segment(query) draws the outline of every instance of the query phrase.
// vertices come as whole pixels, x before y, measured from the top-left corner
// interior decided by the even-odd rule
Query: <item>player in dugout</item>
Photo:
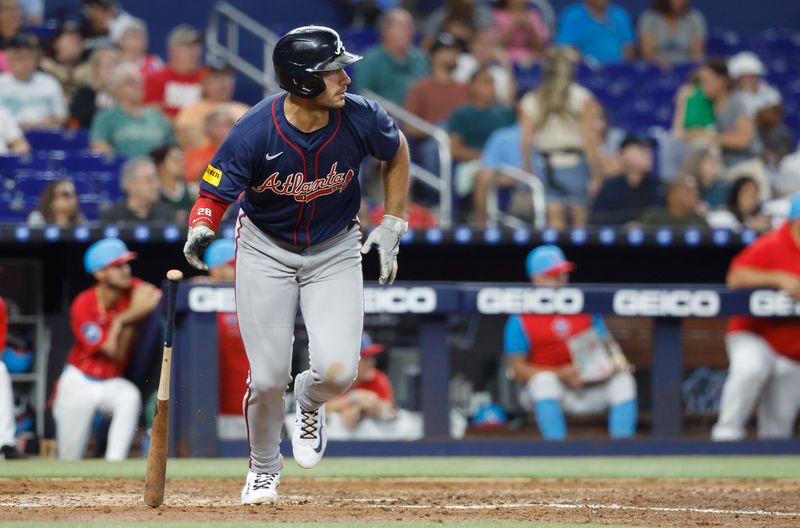
[[[545,440],[564,440],[567,433],[565,414],[590,415],[609,411],[608,424],[609,435],[615,439],[632,437],[635,433],[637,421],[637,402],[636,385],[631,366],[598,314],[557,315],[520,314],[511,316],[506,324],[504,334],[504,349],[513,378],[523,384],[520,394],[520,403],[525,410],[534,414],[540,433]],[[532,250],[526,258],[526,271],[532,283],[538,287],[558,288],[568,285],[568,273],[574,269],[574,264],[568,261],[561,249],[553,245],[542,245]]]
[[[742,440],[745,436],[745,424],[757,409],[758,437],[762,439],[787,439],[792,437],[800,404],[800,329],[797,318],[760,318],[734,315],[729,322],[726,343],[730,366],[722,393],[718,420],[712,430],[712,439],[716,441],[729,441]],[[729,288],[771,288],[783,290],[796,300],[800,300],[800,192],[791,196],[787,222],[773,231],[761,236],[737,255],[731,263],[727,278]]]
[[[96,279],[96,284],[80,293],[73,301],[70,311],[70,322],[75,341],[68,355],[64,369],[57,383],[53,407],[56,430],[58,459],[69,460],[79,459],[84,455],[92,422],[97,412],[111,415],[105,458],[111,462],[127,458],[137,425],[141,408],[141,396],[135,385],[122,376],[131,360],[140,321],[147,317],[158,305],[161,297],[161,289],[132,276],[129,262],[136,258],[136,253],[129,251],[124,242],[116,238],[106,238],[93,243],[84,254],[84,269]]]

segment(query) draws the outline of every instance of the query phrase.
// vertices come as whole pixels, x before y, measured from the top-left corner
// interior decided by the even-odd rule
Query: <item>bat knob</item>
[[[180,270],[174,269],[172,269],[168,271],[166,276],[168,280],[175,282],[180,282],[183,278],[183,274]]]

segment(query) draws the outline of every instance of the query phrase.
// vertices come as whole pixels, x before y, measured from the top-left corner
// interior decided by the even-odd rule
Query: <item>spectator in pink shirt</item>
[[[539,11],[528,6],[527,0],[504,0],[499,8],[494,11],[494,21],[501,44],[505,47],[512,62],[522,65],[527,66],[536,60],[549,41],[551,36],[547,24]]]

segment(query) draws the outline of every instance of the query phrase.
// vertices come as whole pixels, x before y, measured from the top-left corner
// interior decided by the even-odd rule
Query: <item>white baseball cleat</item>
[[[293,456],[298,465],[306,469],[310,469],[316,466],[323,456],[327,443],[324,404],[316,411],[303,411],[298,403],[296,407],[295,420],[292,436]]]
[[[257,473],[251,470],[247,474],[246,482],[241,493],[241,504],[270,504],[277,502],[277,489],[280,479],[280,473]]]

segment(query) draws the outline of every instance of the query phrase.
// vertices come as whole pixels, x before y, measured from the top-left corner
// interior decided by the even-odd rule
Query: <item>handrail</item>
[[[439,211],[439,222],[441,227],[445,229],[452,227],[452,159],[449,136],[444,130],[426,121],[394,103],[368,90],[363,90],[363,95],[378,102],[392,117],[409,125],[421,131],[432,138],[437,143],[439,162],[439,177],[420,167],[415,166],[416,176],[425,175],[419,180],[438,191],[440,200]],[[429,176],[427,182],[425,176]],[[438,185],[434,183],[438,180]]]
[[[530,188],[534,215],[534,228],[541,230],[546,226],[546,203],[544,186],[537,176],[510,164],[501,164],[496,173],[505,175]],[[487,199],[487,213],[490,225],[495,224],[498,219],[511,228],[528,227],[524,221],[509,214],[500,212],[497,203],[497,196],[496,177],[490,181]]]
[[[279,91],[279,87],[275,79],[274,67],[271,58],[272,50],[280,37],[226,1],[220,1],[215,4],[211,11],[205,41],[207,52],[207,62],[211,63],[220,59],[261,86],[265,96]],[[258,67],[243,59],[239,53],[239,28],[247,30],[261,40],[263,44],[263,67]],[[220,35],[219,26],[221,21],[225,21],[226,43],[220,42]]]

